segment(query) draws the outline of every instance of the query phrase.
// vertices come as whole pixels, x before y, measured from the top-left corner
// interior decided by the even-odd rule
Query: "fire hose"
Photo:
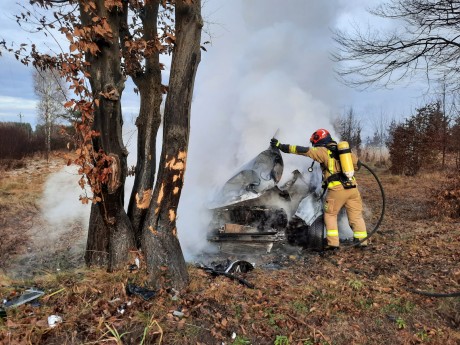
[[[362,242],[367,240],[376,233],[380,226],[383,220],[385,211],[386,202],[385,193],[382,184],[380,180],[376,174],[369,166],[364,163],[360,161],[361,166],[365,168],[372,174],[378,185],[380,190],[382,202],[382,206],[380,215],[378,220],[374,227],[371,231],[367,231],[367,237],[362,239],[359,241],[349,244],[349,246],[357,246],[361,244]]]
[[[378,185],[381,195],[382,203],[382,207],[380,215],[378,220],[376,224],[372,230],[367,232],[367,237],[351,243],[344,243],[343,245],[346,247],[352,247],[360,245],[363,242],[367,240],[376,233],[380,226],[383,220],[385,211],[386,201],[384,190],[380,180],[376,174],[369,166],[364,163],[360,161],[360,165],[368,170],[372,174]],[[308,169],[309,172],[313,172],[313,166],[315,162],[314,160],[311,165]]]

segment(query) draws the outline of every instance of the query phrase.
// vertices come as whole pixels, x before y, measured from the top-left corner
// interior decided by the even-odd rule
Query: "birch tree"
[[[45,131],[45,152],[47,161],[49,161],[51,146],[51,138],[52,132],[59,118],[63,116],[66,112],[63,104],[66,102],[67,88],[63,80],[57,71],[53,69],[47,69],[43,70],[35,70],[33,74],[34,86],[34,91],[39,100],[37,105],[38,117],[38,123],[43,123]]]

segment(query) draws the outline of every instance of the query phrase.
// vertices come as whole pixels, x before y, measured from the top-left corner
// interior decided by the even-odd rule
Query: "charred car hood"
[[[266,191],[274,187],[279,181],[282,175],[284,166],[282,157],[278,148],[269,148],[259,154],[253,159],[240,168],[238,172],[232,177],[219,189],[214,198],[209,205],[210,209],[218,208],[257,198]]]

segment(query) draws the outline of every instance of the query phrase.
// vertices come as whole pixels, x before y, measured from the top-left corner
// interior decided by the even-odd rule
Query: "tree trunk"
[[[137,247],[141,246],[142,229],[150,202],[156,170],[156,142],[158,130],[161,122],[161,117],[160,108],[162,100],[161,81],[161,73],[159,57],[159,51],[155,50],[149,57],[146,57],[145,68],[141,73],[132,76],[134,82],[138,88],[140,96],[140,108],[139,115],[136,120],[136,125],[138,130],[137,147],[137,160],[134,183],[128,207],[128,215],[134,230]],[[145,4],[143,20],[144,39],[149,42],[154,42],[157,38],[157,21],[159,1],[150,1]]]
[[[152,284],[159,286],[167,283],[176,288],[183,288],[188,282],[188,275],[185,262],[177,235],[176,223],[177,209],[183,185],[187,154],[190,125],[190,111],[195,77],[197,68],[201,58],[200,49],[201,30],[203,25],[201,15],[201,4],[199,0],[190,1],[178,0],[176,4],[176,39],[172,61],[168,95],[165,106],[162,153],[160,160],[157,181],[142,233],[142,247],[145,253],[147,267]]]
[[[95,107],[93,129],[99,132],[99,136],[93,138],[93,147],[95,152],[102,152],[111,157],[112,162],[111,167],[112,171],[107,184],[102,185],[101,202],[92,205],[88,234],[87,249],[85,260],[87,265],[107,266],[109,271],[120,269],[127,262],[129,249],[134,247],[134,240],[133,231],[123,205],[125,180],[127,173],[127,151],[122,142],[122,126],[123,122],[120,101],[124,86],[124,80],[121,70],[119,48],[119,32],[123,14],[119,7],[115,7],[109,11],[105,6],[105,0],[96,0],[96,11],[97,17],[92,13],[85,12],[81,4],[81,12],[82,24],[87,25],[97,22],[98,18],[105,18],[111,29],[111,39],[108,34],[102,38],[96,35],[94,40],[97,44],[100,51],[95,54],[87,53],[86,60],[89,64],[87,68],[91,77],[89,78],[93,96],[99,100],[99,105]]]
[[[128,207],[128,215],[133,227],[137,245],[139,248],[141,244],[141,239],[142,229],[150,202],[156,170],[156,142],[158,130],[161,122],[160,106],[161,101],[156,100],[158,92],[147,87],[146,90],[141,91],[142,87],[139,87],[139,92],[141,96],[139,116],[136,120],[136,125],[138,130],[137,149],[137,160],[134,183]],[[159,94],[161,99],[161,92]]]
[[[46,159],[48,163],[49,163],[51,148],[51,122],[50,115],[48,112],[46,115],[46,122],[45,126],[46,130],[45,129],[46,137]]]
[[[51,138],[50,129],[50,101],[49,88],[46,88],[46,93],[45,91],[46,96],[45,105],[45,150],[45,156],[47,163],[49,163],[50,153],[50,136]]]

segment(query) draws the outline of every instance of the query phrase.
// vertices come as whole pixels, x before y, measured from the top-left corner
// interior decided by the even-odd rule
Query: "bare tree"
[[[454,152],[455,156],[456,169],[460,170],[460,116],[458,113],[454,119],[454,123],[452,127],[452,131],[451,150]]]
[[[45,146],[46,158],[48,162],[51,149],[51,134],[57,120],[66,113],[64,106],[66,100],[67,88],[64,81],[57,70],[53,69],[47,69],[45,70],[35,70],[33,74],[34,86],[34,93],[38,96],[39,100],[37,107],[39,123],[43,123],[45,131]]]
[[[379,155],[379,163],[383,163],[385,160],[386,147],[386,143],[388,139],[390,122],[387,116],[382,109],[378,117],[374,117],[372,121],[372,126],[374,133],[372,140],[372,145],[378,149]]]
[[[376,16],[392,20],[396,23],[401,23],[400,27],[392,32],[382,33],[368,30],[364,31],[357,28],[351,33],[336,30],[334,37],[339,46],[338,50],[333,56],[336,61],[343,62],[337,72],[347,84],[355,86],[388,85],[420,72],[424,73],[430,79],[443,79],[453,81],[458,89],[458,73],[460,69],[460,0],[391,0],[371,10],[370,13]]]
[[[445,79],[442,79],[440,86],[440,90],[439,101],[441,105],[441,114],[442,112],[440,135],[441,140],[440,145],[442,153],[442,168],[444,168],[446,164],[446,159],[447,151],[449,147],[450,143],[450,128],[453,117],[452,114],[455,110],[456,106],[455,101],[455,97],[458,92],[453,92],[449,90],[447,83]]]
[[[361,149],[361,145],[362,141],[361,136],[362,127],[360,122],[351,106],[347,111],[347,112],[343,114],[336,118],[333,124],[334,129],[339,136],[340,140],[347,141],[351,147],[359,154]]]

